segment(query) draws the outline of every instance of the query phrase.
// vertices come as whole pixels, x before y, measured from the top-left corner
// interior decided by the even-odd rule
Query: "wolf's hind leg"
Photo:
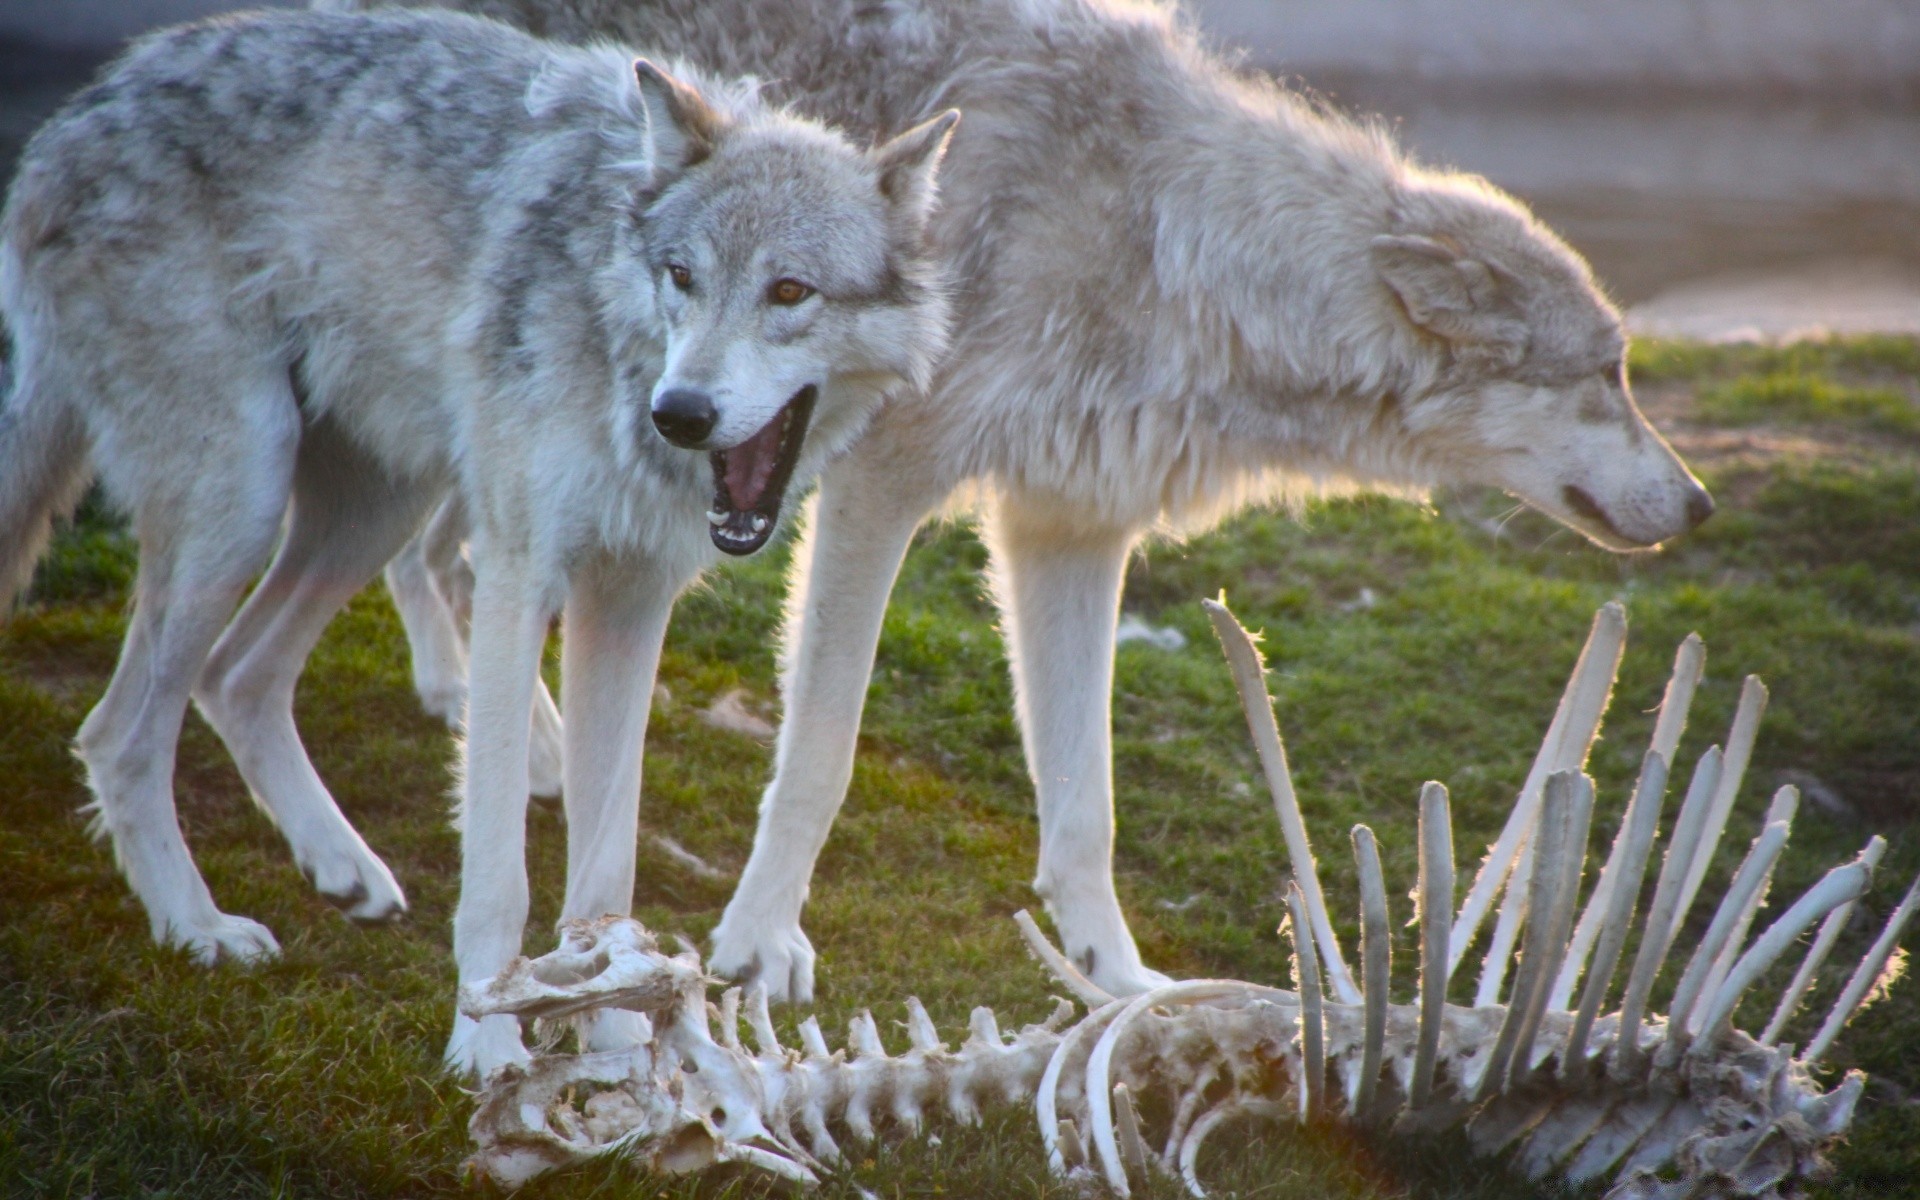
[[[457,730],[463,727],[467,682],[467,640],[471,617],[473,575],[464,548],[470,530],[464,504],[457,495],[448,498],[387,568],[385,578],[408,636],[415,687],[425,709]],[[543,680],[537,682],[531,716],[529,774],[531,795],[544,798],[557,797],[562,792],[563,730],[559,711]]]
[[[274,562],[213,651],[195,689],[195,700],[232,754],[253,795],[286,837],[298,866],[324,897],[357,922],[380,922],[405,910],[407,901],[393,876],[342,814],[315,771],[300,740],[293,718],[294,690],[306,661],[330,620],[373,576],[414,529],[436,489],[383,482],[382,472],[325,422],[307,429],[299,454],[286,537]]]
[[[799,923],[812,872],[850,782],[860,722],[888,596],[913,533],[944,494],[924,473],[889,468],[895,456],[871,437],[824,474],[811,519],[790,574],[787,626],[789,651],[782,684],[785,714],[779,731],[774,778],[765,792],[750,861],[714,935],[710,967],[718,974],[760,980],[774,1001],[812,1002],[815,954]]]
[[[205,965],[223,959],[248,960],[277,954],[279,946],[263,924],[219,911],[186,846],[175,810],[172,781],[179,733],[194,682],[226,619],[271,549],[286,503],[299,419],[284,378],[279,379],[285,402],[239,406],[236,420],[216,412],[195,433],[192,466],[120,454],[102,468],[117,493],[131,499],[140,554],[134,611],[119,663],[107,690],[81,727],[75,743],[95,796],[96,827],[111,838],[118,862],[147,912],[155,940],[183,948]],[[232,385],[224,378],[203,384],[213,395]],[[275,391],[269,380],[256,386]]]
[[[1099,986],[1118,996],[1135,994],[1169,982],[1143,965],[1117,900],[1112,877],[1113,813],[1110,732],[1115,635],[1125,562],[1137,535],[1132,530],[1064,525],[1053,517],[1067,505],[1002,494],[987,525],[996,595],[1003,615],[1016,691],[1016,708],[1038,801],[1040,852],[1035,884],[1060,932],[1064,948]]]
[[[384,579],[408,640],[413,685],[424,710],[457,730],[463,720],[466,690],[466,641],[441,588],[436,585],[436,572],[430,549],[436,531],[460,505],[456,497],[448,497],[416,536],[412,538],[385,567]]]

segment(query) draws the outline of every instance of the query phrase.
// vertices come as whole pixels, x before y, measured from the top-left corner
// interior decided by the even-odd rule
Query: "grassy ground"
[[[1301,519],[1254,514],[1188,545],[1150,548],[1131,570],[1127,609],[1187,634],[1187,649],[1122,648],[1115,701],[1121,890],[1149,960],[1173,973],[1285,981],[1285,950],[1273,934],[1286,863],[1224,667],[1195,600],[1223,589],[1248,625],[1265,629],[1278,710],[1338,911],[1357,909],[1343,831],[1364,820],[1380,835],[1397,906],[1413,872],[1413,801],[1429,776],[1452,787],[1463,860],[1498,829],[1595,607],[1615,596],[1628,602],[1633,632],[1616,710],[1590,767],[1604,789],[1598,839],[1610,837],[1676,642],[1698,628],[1711,655],[1681,767],[1723,734],[1742,675],[1762,673],[1774,694],[1731,840],[1743,847],[1773,785],[1790,778],[1821,799],[1804,807],[1777,892],[1802,885],[1879,829],[1894,845],[1867,910],[1875,926],[1920,859],[1920,485],[1920,345],[1886,339],[1771,351],[1653,345],[1636,352],[1643,399],[1716,488],[1721,515],[1666,554],[1613,558],[1490,495],[1442,495],[1433,510],[1382,500],[1317,505]],[[469,1097],[435,1071],[450,1007],[449,923],[458,855],[447,822],[449,738],[414,705],[398,626],[384,593],[369,591],[336,623],[311,664],[298,713],[315,761],[349,815],[405,882],[414,910],[397,928],[353,929],[312,895],[207,728],[190,720],[177,778],[182,823],[219,901],[271,924],[287,953],[257,970],[203,971],[149,944],[145,920],[76,810],[86,799],[66,744],[108,677],[124,625],[131,553],[110,519],[90,510],[60,541],[29,604],[0,635],[0,1192],[40,1196],[419,1196],[479,1190],[460,1176]],[[963,527],[923,533],[890,609],[852,793],[817,873],[807,927],[822,956],[818,1010],[831,1030],[868,1003],[888,1018],[911,991],[953,1032],[973,1003],[993,1003],[1009,1027],[1045,1013],[1050,987],[1020,949],[1008,913],[1027,905],[1035,833],[998,636],[978,579],[984,551]],[[648,752],[645,821],[712,862],[737,870],[747,851],[769,751],[699,720],[701,709],[734,687],[773,707],[771,654],[783,553],[715,575],[676,615]],[[1252,1127],[1216,1140],[1209,1174],[1251,1196],[1514,1197],[1538,1193],[1453,1140],[1398,1144]],[[1875,1079],[1828,1196],[1913,1195],[1920,1156],[1920,987],[1905,983],[1842,1038],[1832,1065],[1865,1067]],[[828,1195],[1053,1195],[1028,1117],[1009,1113],[978,1133],[949,1129],[860,1161]],[[651,927],[703,937],[719,917],[728,886],[650,861],[635,900]],[[530,1196],[735,1195],[765,1190],[749,1178],[661,1181],[613,1164],[542,1181]],[[534,810],[535,951],[558,904],[563,833],[554,810]],[[1863,916],[1844,946],[1857,956],[1871,933]]]

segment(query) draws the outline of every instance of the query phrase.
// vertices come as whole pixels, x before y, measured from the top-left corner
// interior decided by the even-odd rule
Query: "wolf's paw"
[[[526,1065],[531,1059],[522,1042],[519,1020],[510,1014],[495,1015],[478,1020],[463,1015],[456,1015],[453,1030],[444,1054],[444,1064],[447,1071],[457,1077],[484,1082],[496,1071],[509,1064]]]
[[[759,921],[737,918],[731,907],[713,936],[713,953],[706,965],[716,974],[748,983],[759,981],[765,988],[769,1002],[809,1005],[813,1001],[815,952],[797,922]]]
[[[1106,972],[1098,969],[1090,973],[1090,978],[1100,987],[1117,998],[1135,995],[1169,985],[1175,981],[1168,976],[1153,970],[1136,961]]]
[[[277,941],[266,926],[248,918],[216,912],[193,919],[174,919],[166,921],[163,928],[155,933],[160,944],[182,948],[199,964],[210,967],[222,962],[248,964],[276,957],[281,953]]]
[[[390,871],[349,829],[346,835],[352,841],[325,847],[296,847],[296,860],[300,868],[323,898],[338,908],[352,921],[362,924],[380,924],[396,919],[408,909],[406,897]]]
[[[451,730],[458,732],[463,728],[467,693],[465,679],[457,676],[443,678],[422,673],[415,679],[415,688],[422,707],[426,713],[445,722]]]

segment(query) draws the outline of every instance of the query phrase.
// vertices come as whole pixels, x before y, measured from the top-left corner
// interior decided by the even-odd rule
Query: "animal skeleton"
[[[738,1161],[808,1184],[841,1156],[833,1128],[866,1143],[883,1127],[913,1130],[934,1110],[966,1125],[988,1104],[1032,1103],[1053,1171],[1105,1184],[1121,1197],[1152,1172],[1178,1176],[1199,1197],[1196,1159],[1207,1136],[1233,1118],[1330,1119],[1413,1132],[1463,1126],[1483,1152],[1517,1146],[1516,1164],[1534,1178],[1614,1179],[1609,1198],[1784,1197],[1822,1166],[1822,1151],[1846,1130],[1865,1081],[1857,1070],[1824,1092],[1811,1073],[1846,1021],[1899,972],[1896,941],[1920,900],[1920,881],[1906,894],[1803,1053],[1779,1041],[1886,849],[1878,836],[1748,939],[1793,817],[1798,793],[1784,787],[1680,976],[1665,1018],[1646,1007],[1725,825],[1767,696],[1757,679],[1747,679],[1726,747],[1702,754],[1679,813],[1618,1009],[1605,1012],[1653,848],[1671,760],[1704,662],[1697,635],[1683,643],[1618,838],[1576,922],[1594,788],[1581,769],[1600,725],[1624,647],[1625,613],[1616,603],[1602,608],[1507,826],[1482,865],[1457,916],[1447,790],[1428,782],[1419,800],[1420,991],[1413,1004],[1391,1004],[1387,894],[1372,831],[1352,830],[1362,902],[1359,977],[1349,968],[1322,894],[1254,641],[1221,604],[1208,603],[1243,701],[1297,876],[1287,889],[1297,991],[1234,981],[1192,980],[1117,1000],[1087,980],[1021,912],[1016,919],[1034,952],[1089,1009],[1075,1022],[1071,1004],[1007,1039],[989,1009],[974,1009],[967,1042],[948,1050],[918,1000],[907,1000],[909,1051],[889,1056],[869,1012],[853,1019],[846,1050],[829,1053],[816,1019],[800,1024],[801,1052],[780,1046],[758,987],[743,997],[754,1050],[740,1042],[741,989],[707,1003],[708,980],[692,947],[669,957],[635,921],[614,917],[566,923],[559,949],[462,991],[467,1014],[576,1019],[604,1009],[637,1013],[638,1043],[626,1050],[544,1055],[491,1077],[472,1121],[476,1167],[507,1185],[594,1155],[623,1152],[667,1171]],[[1730,1026],[1740,998],[1817,923],[1820,931],[1758,1038]],[[1446,1003],[1446,985],[1504,888],[1473,1007]]]

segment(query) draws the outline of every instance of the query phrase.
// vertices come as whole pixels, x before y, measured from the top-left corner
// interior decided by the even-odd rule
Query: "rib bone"
[[[865,1141],[908,1134],[935,1117],[972,1125],[990,1105],[1031,1104],[1054,1173],[1123,1196],[1158,1174],[1204,1196],[1196,1165],[1206,1138],[1232,1118],[1329,1119],[1408,1132],[1461,1127],[1484,1152],[1514,1146],[1516,1167],[1537,1178],[1612,1179],[1609,1197],[1792,1197],[1849,1125],[1865,1081],[1856,1071],[1825,1091],[1810,1072],[1849,1018],[1897,975],[1897,939],[1920,905],[1920,881],[1906,894],[1802,1056],[1778,1044],[1885,851],[1879,838],[1779,911],[1749,940],[1793,815],[1790,795],[1777,801],[1679,978],[1668,1017],[1645,1011],[1732,808],[1766,692],[1749,679],[1727,746],[1702,755],[1677,819],[1619,1009],[1605,1007],[1653,850],[1668,769],[1704,653],[1696,637],[1684,645],[1619,835],[1575,929],[1595,789],[1581,771],[1620,657],[1625,613],[1604,608],[1512,818],[1453,922],[1453,840],[1445,788],[1429,782],[1420,795],[1421,992],[1413,1004],[1392,1002],[1386,887],[1373,831],[1353,829],[1360,890],[1360,981],[1346,969],[1312,859],[1254,642],[1222,606],[1211,602],[1294,860],[1283,931],[1292,943],[1296,991],[1230,980],[1190,980],[1118,1000],[1089,983],[1022,912],[1019,930],[1056,979],[1089,1007],[1081,1017],[1063,1000],[1051,1018],[1005,1038],[990,1010],[975,1009],[966,1042],[950,1050],[917,1000],[905,1002],[907,1050],[891,1054],[869,1012],[851,1022],[846,1050],[830,1051],[814,1019],[800,1024],[801,1051],[779,1044],[760,988],[707,1002],[709,981],[693,951],[667,956],[640,925],[620,916],[564,923],[559,948],[461,992],[464,1011],[587,1022],[597,1009],[630,1010],[637,1043],[624,1050],[544,1054],[489,1078],[471,1122],[475,1168],[507,1185],[606,1153],[671,1172],[736,1162],[806,1185],[842,1162],[835,1133]],[[1482,982],[1511,980],[1509,1003],[1463,1007],[1445,1002],[1449,976],[1500,888],[1506,890]],[[1760,1040],[1732,1026],[1741,999],[1818,923],[1822,930]]]

